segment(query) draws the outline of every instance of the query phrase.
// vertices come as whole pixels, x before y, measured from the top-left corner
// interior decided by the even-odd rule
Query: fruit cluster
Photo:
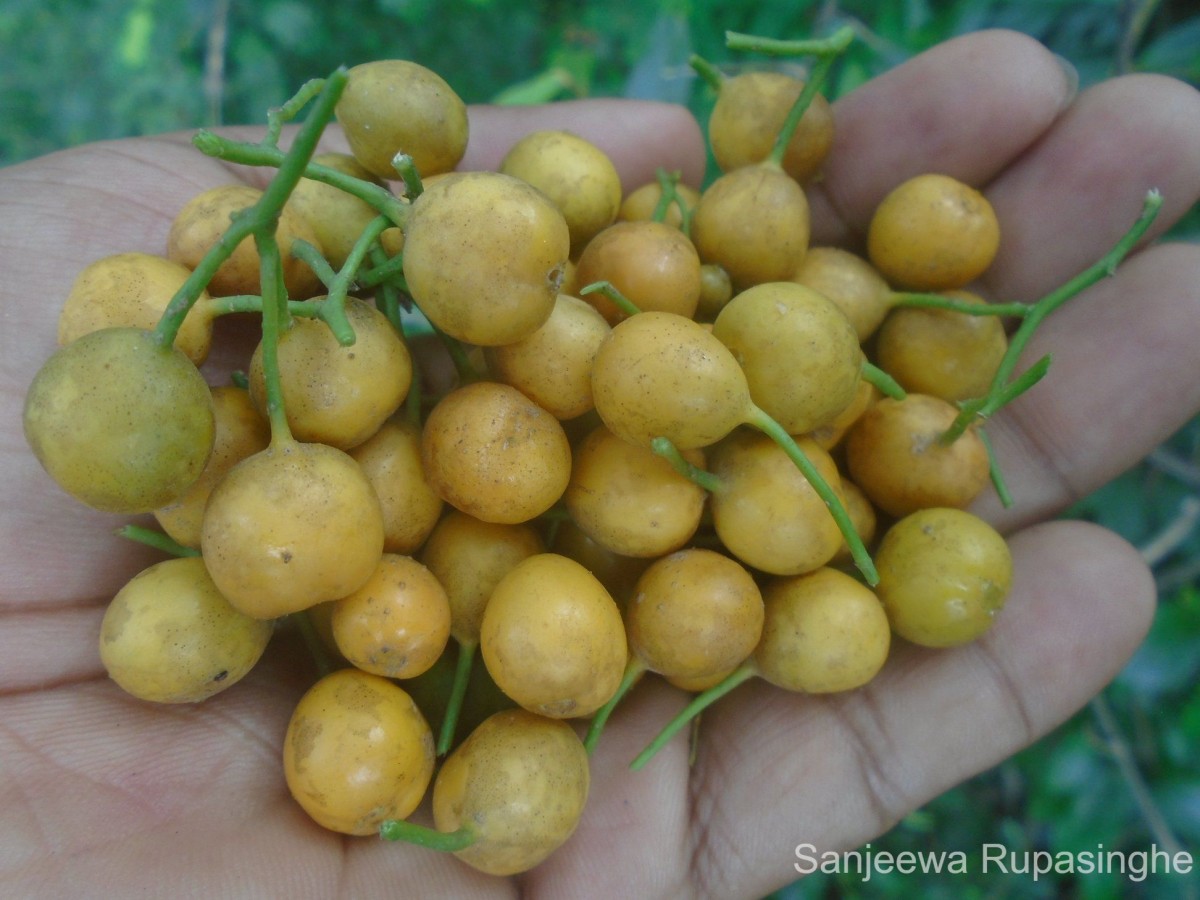
[[[981,636],[1005,602],[1013,572],[1005,538],[966,508],[991,483],[1006,494],[982,430],[987,417],[1046,374],[1046,359],[1017,373],[1018,355],[1038,321],[1117,261],[1136,231],[1088,273],[1031,306],[992,304],[967,289],[992,263],[1001,234],[983,194],[936,172],[900,184],[876,209],[863,252],[811,245],[805,184],[818,175],[833,143],[834,118],[818,87],[849,34],[788,46],[814,61],[806,81],[765,71],[725,77],[701,59],[694,66],[719,92],[707,132],[721,175],[700,191],[669,172],[628,192],[602,150],[569,131],[536,131],[516,143],[496,171],[459,171],[468,135],[468,109],[441,77],[412,61],[371,62],[310,83],[271,117],[262,143],[240,143],[202,132],[194,143],[209,156],[277,169],[265,190],[231,185],[198,195],[177,214],[162,255],[127,253],[95,261],[79,275],[60,315],[59,348],[33,380],[24,409],[25,436],[61,488],[98,510],[152,514],[159,528],[126,530],[172,555],[133,577],[110,603],[98,640],[110,677],[133,696],[160,703],[199,702],[233,686],[257,663],[278,625],[295,624],[309,639],[321,674],[299,701],[282,742],[283,772],[293,797],[318,824],[341,833],[408,840],[449,851],[482,871],[506,875],[533,868],[572,834],[587,802],[590,756],[615,705],[647,673],[697,695],[632,764],[638,767],[703,708],[753,676],[798,693],[846,692],[867,684],[883,667],[894,636],[928,647],[954,647]],[[202,373],[217,315],[260,316],[263,338],[232,384],[209,385]],[[352,152],[314,155],[317,138],[336,116]],[[289,150],[278,146],[283,123],[309,110]],[[429,795],[434,828],[407,821]],[[731,35],[730,47],[756,48],[756,39]]]

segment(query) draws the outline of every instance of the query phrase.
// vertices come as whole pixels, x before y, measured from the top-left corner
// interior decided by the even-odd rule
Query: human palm
[[[794,696],[754,681],[704,714],[693,763],[681,737],[635,774],[627,764],[685,700],[681,693],[649,678],[616,711],[595,754],[590,802],[576,834],[541,867],[510,882],[483,876],[434,851],[323,832],[289,799],[279,749],[291,707],[314,675],[300,644],[281,632],[256,670],[235,688],[197,706],[152,706],[126,696],[104,675],[95,643],[104,603],[155,554],[112,535],[120,520],[84,509],[50,483],[25,445],[18,423],[24,390],[54,344],[57,309],[76,273],[90,260],[121,251],[162,252],[171,216],[196,192],[239,176],[261,183],[267,173],[231,169],[198,154],[182,135],[89,145],[0,171],[0,362],[3,415],[0,556],[0,891],[6,896],[234,895],[239,896],[758,896],[794,878],[795,845],[847,850],[877,835],[926,800],[1027,745],[1078,709],[1118,671],[1144,634],[1153,609],[1153,583],[1135,551],[1113,534],[1083,523],[1044,521],[1134,462],[1200,409],[1199,246],[1157,245],[1137,251],[1118,272],[1049,318],[1029,350],[1031,359],[1053,349],[1051,375],[988,426],[1016,506],[981,500],[976,508],[1010,534],[1017,578],[1006,609],[982,641],[953,651],[925,651],[898,642],[884,671],[869,687],[841,696]],[[1005,229],[1002,250],[982,289],[996,299],[1032,300],[1102,255],[1135,218],[1146,190],[1159,188],[1166,202],[1151,234],[1160,233],[1200,198],[1200,96],[1183,84],[1151,75],[1115,79],[1071,99],[1069,82],[1048,52],[1016,34],[982,33],[947,43],[851,94],[837,105],[838,137],[823,180],[811,188],[815,242],[857,245],[872,207],[892,185],[917,172],[936,169],[985,186]],[[612,154],[629,186],[651,179],[660,164],[698,182],[704,161],[700,133],[685,112],[652,104],[596,101],[525,110],[475,109],[467,166],[493,166],[516,135],[538,127],[570,127]],[[231,327],[217,336],[242,353]]]

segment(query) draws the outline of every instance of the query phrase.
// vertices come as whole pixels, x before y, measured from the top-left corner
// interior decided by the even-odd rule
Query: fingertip
[[[1027,708],[1037,709],[1040,729],[1049,728],[1074,712],[1117,675],[1145,638],[1155,615],[1157,594],[1153,576],[1138,550],[1121,536],[1094,523],[1076,520],[1060,520],[1035,525],[1008,536],[1014,557],[1014,582],[1011,598],[989,639],[995,655],[1012,661],[1010,671],[1021,680]]]
[[[978,187],[985,184],[1043,134],[1069,104],[1075,89],[1074,81],[1051,50],[1030,36],[1002,28],[964,34],[935,46],[870,81],[838,100],[834,107],[836,135],[824,176],[813,191],[814,241],[854,244],[881,198],[903,180],[924,172],[943,172]]]

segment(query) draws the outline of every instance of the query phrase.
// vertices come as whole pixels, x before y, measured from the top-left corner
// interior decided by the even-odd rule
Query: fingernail
[[[1077,68],[1068,58],[1056,53],[1054,57],[1062,72],[1064,80],[1064,92],[1062,106],[1064,108],[1070,105],[1078,94],[1080,83],[1080,76]]]

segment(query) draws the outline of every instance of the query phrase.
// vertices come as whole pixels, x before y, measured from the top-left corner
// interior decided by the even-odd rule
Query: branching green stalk
[[[317,247],[305,240],[296,238],[289,249],[290,255],[302,261],[310,267],[327,291],[336,277],[336,273],[329,264],[322,253]]]
[[[725,46],[732,50],[760,53],[766,55],[784,57],[810,56],[825,57],[835,57],[844,51],[854,40],[855,30],[850,26],[843,26],[826,38],[793,39],[777,39],[727,30],[725,34]]]
[[[952,443],[974,422],[981,421],[1018,395],[1022,391],[1013,391],[1010,384],[1019,359],[1030,339],[1043,320],[1067,301],[1104,278],[1114,274],[1119,264],[1145,234],[1156,217],[1162,204],[1162,195],[1156,190],[1151,190],[1145,196],[1141,213],[1138,218],[1111,250],[1093,264],[1065,283],[1030,306],[1012,337],[985,396],[961,405],[959,414],[941,438],[942,443]],[[1025,389],[1040,379],[1040,375],[1025,385]]]
[[[878,389],[885,396],[893,399],[902,400],[908,395],[903,387],[888,373],[864,358],[861,369],[863,379]]]
[[[628,316],[635,315],[641,311],[634,303],[627,298],[609,281],[597,281],[580,289],[579,293],[581,297],[593,293],[600,293],[612,302],[624,313]]]
[[[365,287],[376,287],[376,304],[390,320],[398,332],[402,332],[401,304],[401,291],[395,285],[390,273],[377,280],[370,280],[369,273],[365,276],[360,276],[359,284]],[[390,264],[397,263],[397,270],[402,264],[402,257],[389,257],[382,247],[377,244],[370,249],[368,254],[373,265],[371,272],[379,272]]]
[[[165,533],[140,526],[129,524],[116,530],[116,535],[162,551],[176,557],[195,557],[200,556],[200,550],[180,544]]]
[[[322,91],[325,86],[323,79],[311,79],[302,85],[295,95],[279,107],[268,110],[267,119],[267,132],[262,142],[264,146],[277,147],[283,125],[295,119],[302,108],[306,105]]]
[[[171,346],[184,319],[218,268],[247,236],[269,233],[273,238],[280,211],[296,184],[303,175],[322,132],[333,116],[336,104],[346,83],[346,71],[341,67],[326,80],[308,83],[281,110],[291,113],[305,103],[318,86],[321,92],[289,151],[285,154],[274,148],[260,148],[274,154],[278,171],[256,204],[234,216],[229,227],[204,257],[172,298],[156,326],[156,340],[163,346]],[[206,145],[234,144],[209,132],[199,132],[192,142],[202,149]]]
[[[774,440],[800,470],[829,510],[846,542],[856,566],[868,584],[873,587],[878,584],[879,578],[874,564],[844,505],[832,488],[784,428],[768,414],[754,405],[751,414],[746,424],[758,429]]]
[[[853,27],[845,26],[826,38],[806,40],[780,40],[726,31],[726,46],[734,50],[742,50],[780,56],[816,56],[817,60],[805,81],[804,86],[785,119],[771,151],[766,161],[773,166],[781,167],[789,143],[804,114],[823,85],[833,64],[852,42],[855,35]]]
[[[408,206],[384,187],[318,163],[308,162],[301,173],[303,177],[333,186],[361,199],[398,226],[404,226],[408,213]],[[284,152],[274,147],[248,142],[233,141],[208,131],[201,131],[193,139],[193,144],[208,156],[233,163],[258,167],[280,167],[285,159]]]
[[[995,384],[984,396],[959,403],[960,412],[951,425],[938,439],[941,444],[947,446],[953,443],[974,423],[982,423],[1004,406],[1025,392],[1044,377],[1048,371],[1051,360],[1051,356],[1047,355],[1041,358],[1020,376],[1006,384]]]
[[[365,288],[391,283],[402,289],[406,287],[403,276],[403,253],[388,258],[386,252],[380,250],[380,260],[374,252],[371,253],[372,268],[360,272],[357,280],[359,285]]]
[[[353,330],[345,316],[331,315],[332,307],[323,300],[313,300],[303,301],[287,300],[286,311],[288,317],[321,319],[334,333],[336,339],[344,346],[353,345],[355,337]],[[263,314],[262,296],[256,295],[231,295],[211,299],[208,309],[215,316],[245,313]]]
[[[369,251],[383,231],[392,226],[388,218],[381,215],[373,219],[359,235],[340,269],[329,284],[327,296],[318,302],[323,307],[322,318],[329,326],[341,346],[351,346],[355,341],[355,334],[345,312],[347,295],[355,280],[355,275]]]
[[[639,770],[677,733],[704,710],[746,681],[756,676],[757,670],[752,663],[748,662],[738,668],[716,685],[695,696],[689,704],[673,718],[633,761],[629,767],[634,770]]]
[[[447,852],[454,852],[471,846],[477,839],[475,833],[466,826],[452,832],[442,832],[404,820],[386,820],[380,824],[379,833],[382,839],[392,841],[403,841],[430,849]]]
[[[682,176],[680,171],[668,172],[660,166],[656,171],[656,179],[661,191],[660,197],[651,216],[652,221],[664,222],[671,206],[674,205],[680,213],[680,229],[685,235],[690,233],[691,216],[692,212],[684,202],[677,189]]]
[[[699,486],[708,493],[714,493],[722,489],[722,481],[718,476],[689,462],[669,438],[659,436],[651,441],[650,446],[653,452],[667,460],[680,475]]]

